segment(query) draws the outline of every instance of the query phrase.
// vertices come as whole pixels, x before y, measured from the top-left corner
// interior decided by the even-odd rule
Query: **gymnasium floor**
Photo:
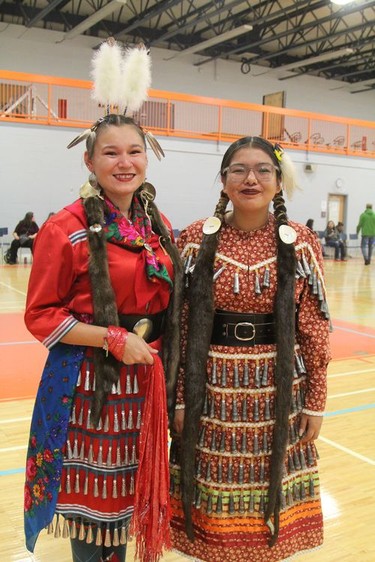
[[[375,419],[375,263],[365,268],[362,258],[353,258],[346,262],[325,261],[325,267],[330,309],[334,330],[331,336],[333,359],[329,367],[328,382],[329,396],[323,429],[317,445],[320,453],[320,471],[325,522],[325,544],[318,551],[301,556],[297,559],[306,562],[375,562],[375,441],[374,437]],[[23,314],[30,265],[15,266],[0,265],[0,512],[0,562],[22,561],[67,562],[71,560],[68,540],[55,540],[42,532],[34,557],[23,546],[22,509],[25,453],[32,406],[43,364],[47,354],[42,345],[34,340],[23,325]],[[171,552],[162,559],[168,562],[180,562],[188,560]],[[131,545],[127,560],[133,560]]]

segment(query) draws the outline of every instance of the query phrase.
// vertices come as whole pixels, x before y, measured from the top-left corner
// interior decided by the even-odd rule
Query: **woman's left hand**
[[[316,440],[318,438],[323,421],[323,416],[315,416],[306,414],[302,414],[299,431],[299,434],[301,437],[300,441],[303,443]]]

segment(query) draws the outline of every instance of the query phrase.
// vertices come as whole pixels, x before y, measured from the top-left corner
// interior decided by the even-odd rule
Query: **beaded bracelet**
[[[102,346],[106,353],[107,358],[108,356],[109,351],[118,361],[122,361],[126,345],[128,335],[128,331],[124,328],[119,327],[115,326],[108,326],[107,333],[103,341],[103,346]]]

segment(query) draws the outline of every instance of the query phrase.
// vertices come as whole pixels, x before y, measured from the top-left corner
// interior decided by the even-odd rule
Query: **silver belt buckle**
[[[234,332],[234,336],[237,340],[242,341],[250,341],[255,338],[256,329],[254,324],[249,322],[240,322],[235,325]],[[240,327],[252,327],[253,332],[251,336],[249,337],[242,337],[238,335],[237,334],[237,329]]]
[[[142,318],[135,324],[132,331],[136,334],[141,337],[147,341],[148,338],[151,334],[153,327],[153,323],[151,319],[147,318]]]

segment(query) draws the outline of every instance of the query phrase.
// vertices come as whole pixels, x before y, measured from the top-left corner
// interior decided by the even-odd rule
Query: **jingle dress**
[[[233,347],[211,344],[207,364],[206,395],[196,450],[195,499],[192,512],[195,541],[191,543],[185,533],[180,491],[179,440],[173,440],[170,457],[172,512],[172,541],[174,549],[199,561],[216,562],[223,560],[230,562],[274,562],[285,559],[298,552],[315,548],[323,542],[323,526],[317,467],[317,452],[314,443],[300,444],[298,434],[301,412],[314,415],[323,415],[326,398],[326,368],[330,358],[328,309],[325,297],[321,249],[315,235],[304,226],[290,222],[298,234],[295,244],[297,259],[295,298],[297,311],[295,356],[292,407],[289,417],[289,440],[282,486],[279,539],[271,549],[268,545],[269,532],[263,517],[266,504],[275,409],[275,378],[276,344]],[[273,313],[276,288],[276,256],[275,219],[271,214],[266,227],[253,232],[243,232],[223,223],[215,260],[214,309],[247,313]],[[182,232],[177,241],[185,261],[185,273],[193,270],[195,257],[201,241],[203,221],[198,221]],[[177,393],[177,408],[183,407],[184,368],[182,364]],[[186,342],[186,308],[183,315],[183,336]]]
[[[57,522],[54,533],[110,546],[109,541],[113,535],[113,547],[126,542],[127,528],[133,511],[139,452],[139,442],[146,388],[153,367],[144,365],[122,366],[118,384],[114,386],[103,409],[99,424],[95,429],[90,422],[90,410],[94,387],[92,348],[63,344],[58,341],[79,321],[92,324],[93,312],[90,281],[88,270],[89,248],[87,241],[87,223],[82,201],[78,200],[49,219],[40,230],[35,247],[35,257],[30,278],[25,321],[31,333],[50,350],[39,388],[32,421],[27,459],[25,494],[25,529],[27,546],[32,552],[40,530],[51,524],[54,513],[65,515],[64,519]],[[146,274],[144,250],[131,250],[108,242],[107,247],[109,271],[119,314],[152,315],[166,309],[170,295],[170,285],[163,280],[149,280]],[[169,257],[161,247],[158,235],[153,233],[148,241],[160,263],[165,265],[171,278],[173,271]],[[165,390],[159,389],[160,399],[165,400]],[[160,339],[152,345],[160,349]]]

